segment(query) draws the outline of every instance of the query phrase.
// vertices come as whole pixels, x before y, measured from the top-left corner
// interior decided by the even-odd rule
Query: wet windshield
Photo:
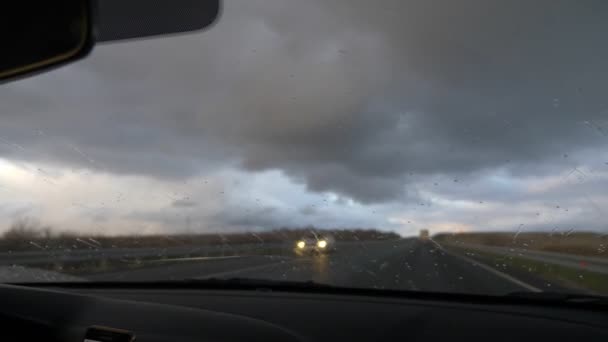
[[[608,294],[608,228],[605,208],[608,204],[608,49],[606,43],[608,3],[597,1],[351,1],[243,0],[225,2],[220,21],[205,32],[98,45],[88,59],[38,76],[3,85],[0,89],[0,282],[89,281],[148,281],[218,278],[312,281],[336,286],[499,295],[521,291]]]

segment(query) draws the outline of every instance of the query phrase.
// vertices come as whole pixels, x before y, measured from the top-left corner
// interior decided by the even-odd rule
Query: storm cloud
[[[176,182],[227,169],[253,174],[276,170],[306,191],[322,195],[329,193],[369,206],[400,203],[413,204],[431,200],[428,188],[440,181],[442,197],[463,196],[483,200],[521,201],[523,195],[506,188],[496,189],[487,183],[472,193],[461,189],[477,175],[487,176],[499,172],[515,180],[547,177],[585,167],[598,170],[606,166],[608,133],[608,67],[608,50],[604,36],[608,29],[608,3],[601,1],[488,1],[484,0],[440,1],[310,1],[250,0],[226,1],[221,20],[208,31],[191,35],[100,45],[87,60],[38,77],[3,86],[1,92],[0,157],[23,163],[33,162],[118,175],[135,175]],[[272,205],[258,210],[261,221],[242,214],[216,214],[216,220],[242,226],[252,220],[267,225],[288,219],[283,210]],[[304,202],[295,212],[329,221],[337,215],[324,215]],[[176,200],[172,203],[176,210],[194,207],[196,202]]]

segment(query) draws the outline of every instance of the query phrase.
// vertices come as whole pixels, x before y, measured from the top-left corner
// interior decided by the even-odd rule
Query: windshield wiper
[[[553,303],[576,304],[608,305],[608,297],[604,296],[591,295],[554,292],[513,292],[506,295],[508,297],[518,298],[522,299]]]

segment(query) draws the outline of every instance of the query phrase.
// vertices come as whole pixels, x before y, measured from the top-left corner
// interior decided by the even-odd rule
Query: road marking
[[[175,258],[170,258],[164,259],[150,260],[147,262],[152,263],[172,262],[175,261],[193,261],[200,260],[198,261],[215,260],[222,260],[240,258],[245,257],[240,255],[235,255],[237,256],[228,256],[206,257],[197,257]]]
[[[440,244],[435,241],[431,239],[435,246],[445,253],[451,256],[455,257],[460,258],[491,273],[511,282],[528,290],[534,292],[542,292],[542,290],[538,288],[513,277],[498,270],[478,261],[465,256],[446,251]]]
[[[292,262],[286,262],[284,259],[283,261],[274,263],[255,266],[244,268],[239,269],[235,269],[227,271],[214,273],[203,275],[194,278],[194,279],[217,278],[225,277],[226,276],[233,275],[241,273],[253,271],[257,271],[281,265],[286,265]]]

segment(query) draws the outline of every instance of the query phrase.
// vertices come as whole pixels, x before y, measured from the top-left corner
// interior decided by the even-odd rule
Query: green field
[[[457,244],[479,245],[517,248],[524,248],[530,250],[553,252],[596,257],[604,257],[608,258],[608,234],[604,234],[593,232],[583,232],[566,231],[562,232],[486,232],[449,234],[445,233],[438,234],[433,237],[434,240],[442,244],[459,245]]]
[[[549,283],[559,284],[563,287],[577,289],[587,293],[608,295],[608,274],[603,274],[537,261],[517,256],[508,256],[475,250],[468,248],[466,249],[444,243],[443,247],[448,250],[474,259],[508,274],[513,272],[521,274],[526,272],[532,274],[545,280]]]

